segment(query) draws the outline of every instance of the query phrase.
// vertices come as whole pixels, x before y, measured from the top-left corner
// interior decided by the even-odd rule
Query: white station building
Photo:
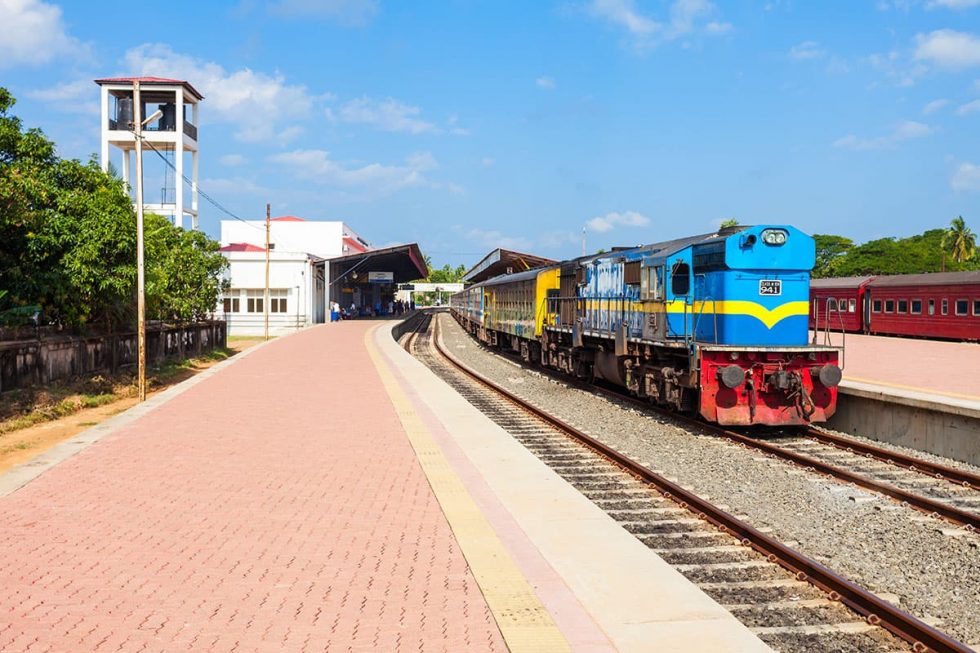
[[[329,320],[329,304],[334,301],[346,308],[353,304],[363,314],[387,311],[387,303],[394,299],[397,284],[426,276],[427,272],[421,253],[415,244],[375,249],[344,222],[311,220],[295,216],[280,216],[270,220],[269,275],[269,331],[273,336]],[[230,286],[218,308],[217,317],[227,320],[230,335],[263,335],[266,309],[264,304],[266,249],[264,220],[222,220],[221,225],[221,251],[229,262],[228,281]]]

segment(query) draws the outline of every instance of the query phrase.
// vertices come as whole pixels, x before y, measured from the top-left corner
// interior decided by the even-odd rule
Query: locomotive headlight
[[[769,245],[778,246],[785,244],[788,236],[786,231],[779,229],[767,229],[762,231],[761,236],[763,242]]]
[[[722,384],[731,389],[737,388],[745,381],[745,371],[740,367],[736,365],[730,365],[721,368],[717,371],[717,375]]]

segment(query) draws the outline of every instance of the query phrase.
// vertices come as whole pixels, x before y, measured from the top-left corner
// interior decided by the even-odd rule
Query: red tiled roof
[[[265,248],[247,243],[232,243],[220,248],[219,251],[226,252],[264,252]]]
[[[124,77],[102,78],[94,80],[96,84],[102,85],[105,84],[131,83],[138,80],[142,84],[162,84],[171,85],[175,84],[185,86],[194,95],[199,99],[203,100],[204,96],[189,83],[187,81],[167,78],[148,76],[140,77]]]
[[[273,218],[272,217],[271,221],[282,222],[305,222],[306,220],[302,218],[296,216],[288,215],[289,216],[284,216]]]

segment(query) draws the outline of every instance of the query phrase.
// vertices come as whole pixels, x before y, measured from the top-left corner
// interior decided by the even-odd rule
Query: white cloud
[[[914,56],[915,60],[929,62],[941,68],[954,69],[961,69],[980,65],[980,39],[973,35],[948,29],[934,31],[928,34],[918,34],[915,38],[916,46]]]
[[[966,191],[980,191],[980,165],[973,164],[968,162],[962,162],[952,176],[950,183],[952,189],[957,192]]]
[[[946,99],[938,99],[930,102],[925,105],[922,110],[922,115],[929,115],[938,111],[946,106],[950,101]]]
[[[57,6],[37,0],[0,0],[0,68],[9,67],[20,64],[35,65],[46,63],[58,57],[74,55],[85,55],[87,48],[76,39],[69,35],[62,19],[62,10]]]
[[[555,80],[551,77],[547,76],[540,76],[535,81],[536,85],[540,88],[548,90],[552,90],[556,88],[556,84]]]
[[[650,220],[638,212],[632,211],[626,211],[621,213],[617,212],[610,212],[603,216],[599,216],[591,219],[586,222],[586,226],[589,231],[602,233],[607,232],[619,226],[638,227],[648,226]]]
[[[956,109],[956,114],[959,116],[965,116],[973,113],[980,112],[980,99],[978,99],[962,105]]]
[[[309,18],[330,20],[345,25],[363,25],[370,21],[378,12],[378,0],[279,0],[270,7],[270,12],[276,15],[287,18]]]
[[[938,7],[956,10],[960,10],[980,6],[980,0],[932,0],[927,4],[927,8],[934,8]]]
[[[281,74],[270,75],[244,68],[229,73],[219,64],[176,53],[166,44],[144,44],[126,52],[124,59],[127,69],[134,74],[177,78],[187,80],[206,96],[206,102],[202,110],[202,120],[206,122],[212,119],[234,123],[238,126],[236,137],[240,140],[249,142],[270,141],[284,143],[296,137],[303,129],[293,122],[309,117],[312,106],[312,99],[304,86],[287,84]]]
[[[417,134],[438,131],[435,125],[420,118],[421,108],[390,98],[375,100],[365,96],[348,102],[336,110],[328,109],[326,114],[329,119],[348,123],[369,125],[384,131]]]
[[[231,178],[208,178],[201,181],[201,187],[209,192],[214,193],[225,194],[230,196],[239,197],[243,195],[256,196],[267,196],[279,194],[269,188],[256,183],[253,179],[241,177],[233,177]]]
[[[91,79],[86,78],[70,82],[66,82],[44,89],[31,90],[26,93],[28,98],[54,104],[56,108],[67,112],[99,115],[100,111],[98,88]]]
[[[800,43],[792,47],[788,54],[789,58],[796,60],[802,60],[822,58],[827,53],[819,47],[819,43],[815,41],[809,40]]]
[[[499,231],[495,230],[485,230],[477,228],[472,228],[463,233],[463,236],[469,240],[473,241],[488,249],[503,248],[524,251],[532,248],[532,241],[526,237],[520,236],[515,237],[511,236],[506,236]]]
[[[270,156],[269,160],[289,168],[298,177],[316,182],[321,185],[343,189],[361,190],[375,196],[387,195],[404,188],[415,187],[440,187],[425,177],[424,173],[437,167],[437,162],[429,152],[421,152],[409,156],[403,165],[384,165],[379,163],[361,164],[346,164],[333,160],[328,151],[317,149],[299,149]]]
[[[219,160],[222,165],[231,167],[243,165],[247,161],[245,157],[240,154],[233,153],[231,154],[222,155]]]
[[[660,44],[696,34],[719,35],[727,33],[733,28],[732,24],[711,19],[717,12],[715,5],[707,0],[673,0],[668,10],[668,15],[665,20],[657,20],[643,14],[637,10],[634,0],[592,0],[588,10],[592,15],[627,32],[631,38],[633,46],[639,50],[647,50]]]
[[[866,150],[889,149],[896,147],[901,142],[924,137],[933,133],[933,128],[923,123],[912,121],[905,121],[897,126],[892,132],[884,136],[873,138],[859,138],[852,134],[843,137],[834,142],[834,147],[858,150]]]
[[[492,157],[483,157],[481,160],[481,164],[486,167],[491,167],[496,164],[495,163],[495,159]]]

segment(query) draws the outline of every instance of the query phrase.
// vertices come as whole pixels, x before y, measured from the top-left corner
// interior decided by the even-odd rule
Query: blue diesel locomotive
[[[525,361],[557,369],[587,380],[602,379],[628,388],[633,394],[678,410],[699,414],[706,420],[725,425],[799,425],[825,421],[834,413],[841,374],[837,348],[808,346],[808,311],[809,277],[815,258],[814,239],[789,225],[736,226],[712,233],[584,257],[475,284],[450,299],[452,314],[470,333],[487,344],[519,352]]]

